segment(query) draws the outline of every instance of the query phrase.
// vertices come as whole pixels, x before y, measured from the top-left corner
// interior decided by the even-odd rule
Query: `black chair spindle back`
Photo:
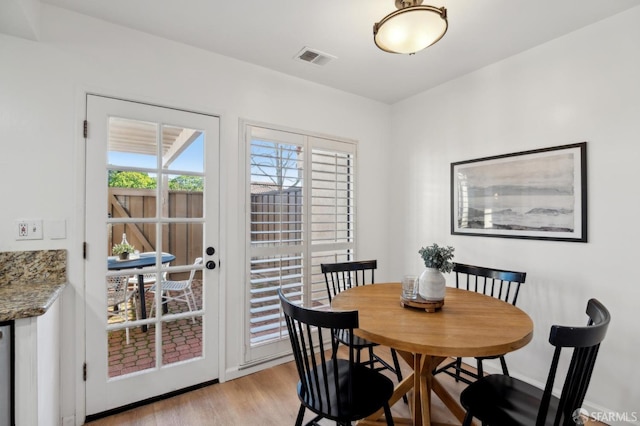
[[[575,417],[579,415],[590,381],[601,342],[604,340],[611,317],[605,306],[594,298],[588,301],[586,312],[589,319],[586,327],[576,327],[555,325],[551,327],[549,343],[555,347],[544,391],[523,381],[501,374],[487,376],[470,385],[461,393],[460,400],[467,412],[463,425],[470,425],[474,417],[487,424],[532,425],[541,426],[551,425],[564,426],[577,424]],[[562,351],[570,348],[574,349],[571,360],[565,374],[563,387],[559,398],[553,395],[554,384],[559,378],[559,363]]]
[[[515,306],[517,301],[520,285],[526,281],[526,272],[519,272],[502,270],[470,265],[455,263],[453,269],[456,279],[456,288],[463,288],[467,290],[477,292],[500,299]]]
[[[364,261],[356,261],[336,263],[325,263],[321,264],[321,270],[325,277],[328,297],[330,303],[334,296],[347,289],[360,285],[371,284],[375,282],[375,269],[377,269],[377,260],[366,260]]]
[[[509,271],[465,264],[455,263],[453,267],[456,287],[500,299],[515,306],[519,295],[520,285],[524,283],[526,278],[526,272]],[[501,364],[503,374],[508,375],[508,369],[504,355],[488,357],[476,357],[476,373],[463,367],[461,358],[457,358],[441,367],[434,370],[434,374],[445,373],[453,377],[458,381],[462,381],[469,384],[484,375],[483,366],[483,360],[498,358]]]
[[[307,424],[313,424],[323,417],[345,424],[365,417],[383,408],[389,424],[393,424],[388,404],[388,400],[393,392],[393,384],[388,378],[376,371],[355,363],[353,346],[347,346],[348,360],[336,357],[338,341],[332,337],[336,330],[342,330],[353,339],[353,329],[358,327],[358,311],[339,312],[314,310],[301,307],[292,302],[279,290],[278,292],[285,318],[299,378],[298,393],[301,405],[295,425],[301,425],[307,408],[318,415]]]

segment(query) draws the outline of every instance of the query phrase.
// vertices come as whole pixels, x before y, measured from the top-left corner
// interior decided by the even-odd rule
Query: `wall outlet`
[[[42,219],[23,220],[16,220],[16,240],[39,240],[43,239],[42,222]]]

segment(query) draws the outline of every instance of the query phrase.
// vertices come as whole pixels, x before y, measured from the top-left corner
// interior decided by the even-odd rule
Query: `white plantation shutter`
[[[248,265],[247,348],[244,362],[250,363],[269,358],[290,350],[286,328],[276,290],[282,289],[288,298],[305,306],[319,308],[328,304],[324,279],[320,271],[320,263],[352,260],[355,246],[355,143],[339,141],[250,125],[246,126],[248,178]]]
[[[329,304],[324,277],[320,270],[320,263],[332,263],[352,260],[355,246],[355,199],[354,195],[355,175],[355,145],[315,138],[311,138],[311,203],[309,221],[311,232],[310,244],[312,273],[312,281],[309,289],[310,297],[315,306]]]

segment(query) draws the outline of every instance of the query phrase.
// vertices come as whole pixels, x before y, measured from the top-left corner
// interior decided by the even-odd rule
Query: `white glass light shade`
[[[446,16],[446,9],[419,5],[398,10],[388,15],[378,23],[374,25],[374,41],[379,48],[385,51],[393,53],[411,54],[421,50],[433,44],[442,38],[448,27]]]

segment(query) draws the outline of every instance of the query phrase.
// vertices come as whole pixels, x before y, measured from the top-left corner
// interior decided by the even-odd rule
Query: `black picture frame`
[[[565,145],[519,152],[451,163],[451,234],[458,235],[576,242],[587,242],[587,167],[586,142]]]

